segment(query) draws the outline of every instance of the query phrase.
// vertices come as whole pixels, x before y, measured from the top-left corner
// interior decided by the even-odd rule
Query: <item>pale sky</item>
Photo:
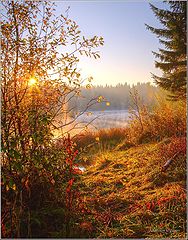
[[[91,37],[95,35],[104,37],[104,46],[99,47],[101,58],[96,60],[85,57],[81,58],[79,65],[83,77],[94,76],[93,85],[115,85],[119,83],[127,82],[131,84],[139,82],[153,82],[150,72],[160,74],[159,70],[156,70],[154,66],[154,57],[151,51],[156,51],[159,47],[158,38],[146,29],[144,23],[157,27],[159,23],[149,6],[148,1],[109,1],[59,1],[55,3],[58,5],[58,14],[64,13],[68,6],[70,6],[69,17],[78,24],[83,35],[87,37]],[[151,2],[155,5],[162,8],[166,7],[166,5],[159,1],[157,2]]]

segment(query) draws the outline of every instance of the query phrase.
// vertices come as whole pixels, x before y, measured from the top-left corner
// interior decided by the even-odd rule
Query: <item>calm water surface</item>
[[[84,113],[83,115],[79,117],[78,122],[85,124],[90,123],[91,121],[90,127],[93,128],[99,129],[106,128],[104,129],[108,128],[125,127],[129,118],[130,114],[129,114],[128,110],[108,110],[104,111],[96,111]]]

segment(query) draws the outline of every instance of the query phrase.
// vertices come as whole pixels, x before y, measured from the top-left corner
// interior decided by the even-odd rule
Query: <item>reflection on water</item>
[[[87,169],[86,168],[82,166],[77,167],[83,172]]]

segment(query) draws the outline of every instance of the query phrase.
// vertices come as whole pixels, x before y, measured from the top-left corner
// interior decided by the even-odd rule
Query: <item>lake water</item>
[[[96,111],[84,113],[83,115],[78,118],[78,122],[79,122],[84,125],[90,124],[89,125],[89,127],[98,130],[96,129],[108,128],[125,127],[129,118],[130,114],[128,110],[108,110],[104,111]]]
[[[100,111],[86,112],[76,119],[75,120],[72,124],[68,124],[67,126],[62,128],[63,129],[54,130],[54,138],[59,138],[63,134],[68,132],[73,136],[78,134],[86,130],[91,130],[93,131],[101,129],[117,128],[121,128],[126,127],[130,114],[128,110],[107,110],[103,111]],[[70,122],[75,119],[70,118],[67,122]]]

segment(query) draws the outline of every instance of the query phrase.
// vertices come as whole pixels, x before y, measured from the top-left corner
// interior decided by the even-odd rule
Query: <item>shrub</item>
[[[78,156],[78,152],[75,147],[70,137],[64,137],[44,149],[42,157],[40,160],[38,158],[38,164],[34,164],[23,167],[22,171],[16,171],[15,168],[11,175],[5,163],[3,166],[2,185],[2,228],[3,226],[2,236],[7,238],[19,236],[20,237],[43,237],[50,236],[50,231],[60,231],[63,225],[64,227],[61,237],[69,237],[76,221],[78,218],[80,210],[78,206],[80,203],[81,199],[77,183],[80,172],[76,164],[76,160]],[[54,209],[60,209],[61,213],[59,216],[60,220],[50,222],[51,216]],[[47,225],[48,221],[50,223],[50,227]]]
[[[147,110],[141,111],[142,123],[142,127],[138,118],[133,115],[133,119],[129,122],[128,129],[128,137],[129,141],[138,144],[150,142],[155,141],[159,141],[166,137],[171,137],[175,136],[177,137],[186,135],[186,106],[184,102],[176,102],[170,103],[166,101],[160,102],[159,100],[157,105],[150,111]],[[147,109],[146,107],[143,108]]]
[[[126,135],[126,129],[124,128],[112,128],[108,129],[102,129],[98,131],[94,132],[94,131],[87,132],[81,135],[77,135],[74,139],[74,141],[76,144],[78,149],[87,149],[92,148],[90,149],[91,153],[93,151],[95,152],[99,150],[106,150],[114,148],[114,147],[125,139]]]

